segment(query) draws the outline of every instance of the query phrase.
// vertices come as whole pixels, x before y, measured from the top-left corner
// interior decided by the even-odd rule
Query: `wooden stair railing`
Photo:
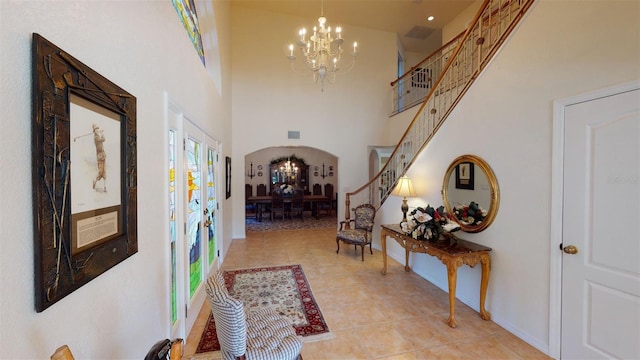
[[[412,121],[396,146],[389,159],[375,177],[359,188],[345,194],[345,220],[350,220],[350,204],[353,199],[355,204],[370,203],[378,210],[412,163],[417,155],[431,139],[463,96],[511,33],[535,0],[484,0],[471,24],[464,34],[453,40],[458,43],[453,52],[446,48],[431,55],[441,57],[443,53],[450,54],[437,79],[433,84]],[[451,46],[451,42],[446,45]]]

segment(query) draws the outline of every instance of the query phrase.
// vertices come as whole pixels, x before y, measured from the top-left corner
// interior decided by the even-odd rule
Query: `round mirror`
[[[499,192],[497,180],[489,165],[482,159],[473,155],[461,155],[453,161],[445,173],[442,189],[444,205],[448,213],[452,214],[456,222],[460,224],[462,232],[480,232],[489,226],[495,217],[499,204]]]

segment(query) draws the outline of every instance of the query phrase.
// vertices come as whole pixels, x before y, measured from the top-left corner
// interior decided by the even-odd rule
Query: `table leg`
[[[485,308],[486,293],[487,291],[488,283],[490,272],[490,258],[488,254],[486,254],[481,256],[481,260],[482,272],[481,276],[480,297],[480,315],[483,320],[491,320],[491,315]]]
[[[386,241],[386,232],[383,228],[381,231],[381,243],[383,262],[383,267],[381,271],[381,274],[385,275],[387,271],[387,262]]]
[[[456,293],[457,275],[457,265],[450,259],[446,263],[448,279],[449,301],[450,315],[447,321],[448,325],[453,328],[457,327],[457,323],[455,319],[455,302],[456,298],[455,293]]]
[[[410,271],[409,262],[409,255],[410,251],[407,245],[408,244],[404,244],[405,250],[405,271],[408,272]]]

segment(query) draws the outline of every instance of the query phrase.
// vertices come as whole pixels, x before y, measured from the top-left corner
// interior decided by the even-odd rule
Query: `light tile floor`
[[[365,261],[361,262],[360,251],[341,243],[340,253],[336,255],[335,228],[246,233],[248,238],[234,240],[223,264],[222,269],[234,269],[287,264],[301,264],[317,301],[334,337],[326,340],[304,343],[302,353],[304,360],[325,359],[550,359],[542,353],[491,321],[483,321],[477,312],[456,300],[457,329],[446,325],[449,310],[447,293],[414,273],[404,271],[404,266],[389,258],[387,275],[381,275],[382,261],[381,253],[374,249],[372,255],[365,249]],[[185,357],[194,354],[210,310],[206,301],[185,345]],[[490,304],[486,308],[491,311]]]

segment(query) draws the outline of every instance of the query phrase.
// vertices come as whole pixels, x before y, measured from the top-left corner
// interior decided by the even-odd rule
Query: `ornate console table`
[[[464,264],[472,267],[481,262],[482,270],[480,292],[480,315],[483,320],[490,320],[491,316],[484,308],[490,271],[490,260],[489,253],[492,249],[484,246],[460,239],[453,243],[446,241],[438,241],[434,242],[424,241],[414,239],[410,236],[403,234],[399,225],[392,224],[390,225],[381,225],[381,241],[383,261],[383,268],[380,272],[384,275],[387,271],[386,237],[390,237],[396,240],[405,250],[405,271],[410,271],[408,263],[410,252],[425,253],[438,258],[447,268],[449,295],[449,300],[450,314],[447,322],[450,327],[456,327],[457,325],[454,314],[455,310],[455,297],[457,277],[457,268]]]

